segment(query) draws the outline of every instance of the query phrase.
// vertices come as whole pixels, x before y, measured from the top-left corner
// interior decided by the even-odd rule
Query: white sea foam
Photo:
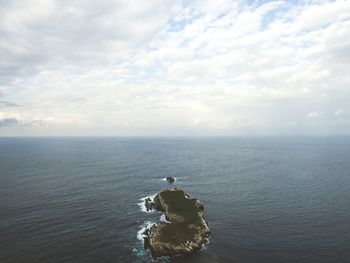
[[[166,176],[165,178],[160,179],[163,181],[167,181],[167,180]],[[178,180],[177,179],[176,177],[172,177],[174,178],[174,182]]]
[[[140,229],[137,233],[137,238],[141,241],[143,242],[144,241],[144,237],[146,237],[144,233],[146,229],[149,229],[152,225],[156,224],[154,222],[150,221],[148,221],[148,220],[144,222],[140,228]]]
[[[171,222],[166,220],[165,214],[162,214],[160,217],[160,221],[163,222],[167,223],[171,223]]]
[[[208,249],[208,246],[210,242],[211,236],[209,236],[205,238],[206,241],[204,245],[203,243],[202,250],[204,250],[204,251]]]
[[[157,194],[152,194],[154,195],[151,195],[144,197],[138,200],[141,201],[138,204],[142,212],[151,213],[155,211],[156,210],[147,211],[146,204],[145,206],[145,201],[148,197],[149,198],[152,200],[152,203],[154,199],[156,195]]]

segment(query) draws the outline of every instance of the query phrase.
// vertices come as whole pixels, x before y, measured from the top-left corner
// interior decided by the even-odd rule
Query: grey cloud
[[[0,94],[3,89],[3,107],[11,107],[8,100],[25,101],[25,107],[7,109],[3,116],[24,116],[14,128],[1,130],[12,135],[16,131],[24,134],[29,131],[61,128],[63,133],[70,134],[69,128],[84,132],[95,129],[102,133],[111,129],[137,133],[156,131],[173,133],[167,127],[184,134],[190,129],[202,130],[204,134],[212,129],[226,129],[225,133],[272,133],[290,134],[327,132],[350,132],[348,101],[350,97],[349,80],[349,23],[333,12],[328,13],[328,6],[323,6],[320,13],[326,15],[305,29],[299,18],[307,6],[320,6],[309,2],[303,6],[286,5],[284,10],[276,9],[280,16],[274,17],[253,7],[229,9],[223,3],[231,4],[231,0],[211,1],[208,6],[202,1],[196,1],[201,15],[194,11],[185,11],[196,7],[186,7],[178,14],[185,18],[176,23],[180,25],[175,31],[171,22],[162,30],[167,21],[176,8],[175,1],[150,0],[139,4],[134,1],[81,1],[53,0],[36,2],[15,0],[9,1],[0,0],[2,22],[0,26]],[[262,29],[260,25],[267,16],[270,24]],[[309,22],[314,20],[312,14],[308,12],[300,18],[309,17]],[[16,79],[16,89],[10,92],[11,84]],[[24,77],[37,72],[42,73],[32,78]],[[213,20],[223,10],[228,13]],[[132,61],[140,61],[138,69]],[[243,1],[239,1],[244,7],[248,4]],[[330,25],[323,24],[329,20]]]
[[[2,118],[4,119],[0,119],[0,128],[9,127],[22,127],[20,128],[29,127],[33,127],[38,126],[45,127],[49,125],[49,124],[47,121],[43,120],[37,120],[27,121],[15,118]]]
[[[18,107],[19,105],[15,103],[7,101],[0,101],[0,108],[3,107]]]
[[[3,118],[5,119],[0,119],[0,128],[2,127],[15,126],[21,123],[20,122],[18,119],[14,118]]]
[[[166,25],[168,21],[177,9],[178,2],[169,0],[154,0],[145,2],[116,0],[88,1],[61,1],[57,0],[37,2],[31,0],[25,1],[16,0],[14,1],[1,1],[0,15],[2,21],[0,25],[0,37],[1,41],[0,50],[0,85],[5,86],[10,85],[14,79],[39,72],[43,66],[56,68],[60,65],[80,66],[93,65],[104,63],[113,63],[121,56],[151,39],[153,35]]]
[[[334,114],[335,118],[338,119],[346,120],[350,120],[350,111],[346,110],[347,109],[343,109],[339,108],[341,109],[337,109]]]
[[[346,66],[347,66],[349,61],[350,61],[350,56],[349,52],[350,48],[350,42],[346,43],[341,43],[330,47],[328,55],[331,63],[333,62],[340,63]]]

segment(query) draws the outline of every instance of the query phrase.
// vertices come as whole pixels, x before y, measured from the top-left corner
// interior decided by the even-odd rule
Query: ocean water
[[[175,186],[187,191],[191,197],[199,198],[205,204],[205,217],[212,232],[209,244],[201,251],[190,257],[158,260],[158,262],[240,262],[244,263],[317,262],[350,262],[350,137],[275,137],[255,138],[234,137],[230,138],[0,138],[0,263],[29,262],[152,262],[140,239],[140,231],[145,225],[160,221],[160,213],[145,213],[140,206],[140,199]],[[173,176],[178,179],[173,186],[162,180],[167,176]]]

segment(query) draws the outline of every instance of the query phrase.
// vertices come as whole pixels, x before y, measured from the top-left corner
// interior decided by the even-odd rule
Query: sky
[[[336,1],[314,0],[305,1],[213,0],[132,0],[128,1],[120,0],[0,0],[0,136],[153,136],[270,135],[350,135],[350,1]]]

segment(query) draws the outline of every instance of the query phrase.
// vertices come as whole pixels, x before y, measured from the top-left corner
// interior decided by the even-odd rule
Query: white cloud
[[[312,119],[318,119],[322,117],[323,116],[323,112],[311,112],[307,114],[306,117]]]
[[[345,109],[340,109],[342,108],[338,109],[337,109],[334,114],[337,119],[350,119],[350,111]]]
[[[16,118],[28,123],[36,122],[35,128],[23,131],[32,134],[102,134],[163,134],[279,134],[350,133],[350,124],[347,120],[345,107],[350,99],[350,56],[350,1],[309,1],[299,4],[293,4],[289,1],[273,1],[261,4],[244,1],[190,1],[186,4],[180,1],[103,1],[98,3],[91,1],[26,1],[17,0],[4,4],[0,11],[3,22],[0,26],[0,65],[2,101],[20,106],[10,107],[3,103],[0,109],[1,118]],[[15,126],[10,132],[7,128],[6,134],[20,133]]]
[[[0,27],[1,40],[0,45],[0,53],[2,58],[0,62],[0,73],[4,72],[2,78],[7,83],[15,78],[42,71],[42,67],[55,68],[59,66],[70,66],[91,67],[109,62],[113,63],[126,56],[136,48],[141,47],[166,25],[168,21],[178,10],[179,4],[173,1],[150,0],[145,3],[138,1],[103,0],[98,2],[92,1],[29,0],[25,1],[18,0],[6,2],[0,9],[1,22]]]

